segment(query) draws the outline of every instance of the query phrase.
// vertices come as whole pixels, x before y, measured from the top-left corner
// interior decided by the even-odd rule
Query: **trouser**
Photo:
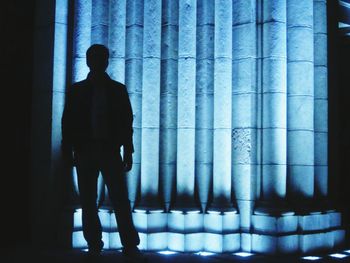
[[[79,192],[80,200],[82,208],[82,221],[84,237],[88,244],[89,248],[97,248],[101,246],[102,242],[102,230],[101,223],[98,216],[97,197],[97,181],[100,170],[108,190],[110,200],[114,210],[118,227],[120,237],[123,247],[136,247],[140,242],[138,234],[133,224],[130,203],[128,198],[128,194],[125,175],[123,171],[122,161],[119,149],[115,149],[106,143],[96,142],[91,142],[81,146],[75,152],[75,159],[77,171]]]

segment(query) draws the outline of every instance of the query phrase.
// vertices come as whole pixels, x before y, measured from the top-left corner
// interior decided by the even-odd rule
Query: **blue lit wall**
[[[332,249],[344,240],[340,213],[329,207],[325,210],[319,200],[326,200],[328,195],[327,108],[327,17],[325,0],[162,0],[77,0],[70,6],[63,0],[56,3],[56,20],[61,21],[55,25],[53,123],[61,118],[66,78],[65,71],[66,65],[72,65],[72,82],[84,79],[88,72],[85,60],[85,53],[90,44],[103,43],[110,48],[109,74],[116,80],[126,84],[134,112],[134,165],[128,176],[129,197],[134,209],[134,222],[140,232],[142,249],[157,250],[231,252],[240,250],[267,253],[308,252],[319,249]],[[105,248],[117,248],[121,246],[113,213],[108,210],[108,194],[100,179],[99,198],[102,203],[100,215],[103,224]],[[74,222],[72,233],[73,247],[86,247],[81,230],[81,212],[78,206],[73,216]],[[58,122],[52,132],[55,146],[59,146],[60,130]],[[72,29],[73,50],[67,50],[67,30]],[[74,14],[73,22],[68,23],[68,13]],[[71,51],[72,61],[63,60]]]

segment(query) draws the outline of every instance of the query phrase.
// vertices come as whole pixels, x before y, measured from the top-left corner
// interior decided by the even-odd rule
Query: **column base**
[[[252,216],[252,251],[257,253],[268,254],[279,254],[298,253],[298,237],[297,232],[298,222],[298,218],[292,210],[287,206],[285,202],[277,201],[272,204],[264,202],[259,202],[258,206],[256,207]]]
[[[169,212],[168,217],[168,249],[181,252],[195,252],[203,250],[203,213],[201,213],[199,209],[191,209],[184,211],[174,209]]]
[[[204,215],[204,230],[205,234],[204,239],[204,250],[210,252],[218,253],[229,252],[234,252],[240,250],[240,216],[235,208],[231,207],[232,208],[226,208],[220,212],[220,209],[214,208],[210,208]]]
[[[308,205],[307,204],[303,207],[297,209],[297,214],[289,209],[284,209],[280,207],[272,208],[266,206],[257,208],[252,217],[252,251],[257,253],[270,254],[300,253],[305,254],[317,252],[327,252],[337,248],[341,247],[345,239],[345,230],[342,226],[341,221],[341,214],[330,208],[317,211],[314,206]]]
[[[140,241],[139,248],[143,250],[150,250],[148,251],[157,250],[162,250],[166,249],[167,245],[167,220],[168,214],[164,212],[164,210],[160,208],[136,208],[132,214],[135,227],[139,233]]]
[[[318,252],[329,251],[335,248],[338,248],[342,246],[345,240],[345,230],[342,226],[341,221],[341,213],[337,212],[333,209],[326,209],[329,211],[313,211],[308,214],[298,215],[298,227],[300,234],[300,252],[304,254],[312,252]]]

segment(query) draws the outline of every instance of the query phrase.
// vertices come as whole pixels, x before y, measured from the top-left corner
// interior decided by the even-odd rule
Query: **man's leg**
[[[76,153],[76,156],[78,183],[80,200],[82,208],[82,217],[83,231],[84,237],[88,244],[89,251],[94,251],[98,252],[102,249],[103,245],[102,238],[102,233],[101,224],[98,215],[97,202],[97,180],[99,171],[98,168],[98,163],[96,157],[91,149],[85,149]]]
[[[101,169],[104,180],[108,189],[110,200],[112,204],[114,209],[120,237],[123,247],[127,249],[129,248],[132,249],[136,248],[140,241],[138,233],[135,228],[133,223],[130,202],[128,198],[128,193],[125,175],[122,169],[122,164],[120,154],[113,152],[115,153],[106,154],[102,161],[103,164]]]

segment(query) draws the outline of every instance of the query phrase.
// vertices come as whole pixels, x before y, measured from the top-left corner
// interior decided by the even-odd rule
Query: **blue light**
[[[148,212],[152,214],[155,213],[162,213],[165,211],[161,209],[156,209],[158,210],[151,210]]]
[[[242,257],[249,257],[254,255],[254,254],[246,252],[236,252],[238,253],[234,253],[234,255]]]
[[[312,260],[312,261],[316,260],[320,260],[321,258],[322,257],[314,256],[306,256],[301,258],[307,260]]]
[[[328,255],[331,257],[338,258],[344,258],[350,256],[348,255],[347,255],[339,253],[336,253]]]
[[[190,211],[186,211],[187,214],[196,214],[200,213],[200,210],[194,210]]]
[[[212,210],[208,210],[207,213],[210,214],[218,215],[222,213],[219,211]]]
[[[196,255],[205,256],[210,256],[215,255],[215,253],[203,251],[202,251],[195,253]]]
[[[167,250],[163,251],[159,251],[158,253],[164,255],[173,255],[178,253],[178,252]]]
[[[146,213],[147,211],[143,209],[135,209],[133,210],[137,213]]]

